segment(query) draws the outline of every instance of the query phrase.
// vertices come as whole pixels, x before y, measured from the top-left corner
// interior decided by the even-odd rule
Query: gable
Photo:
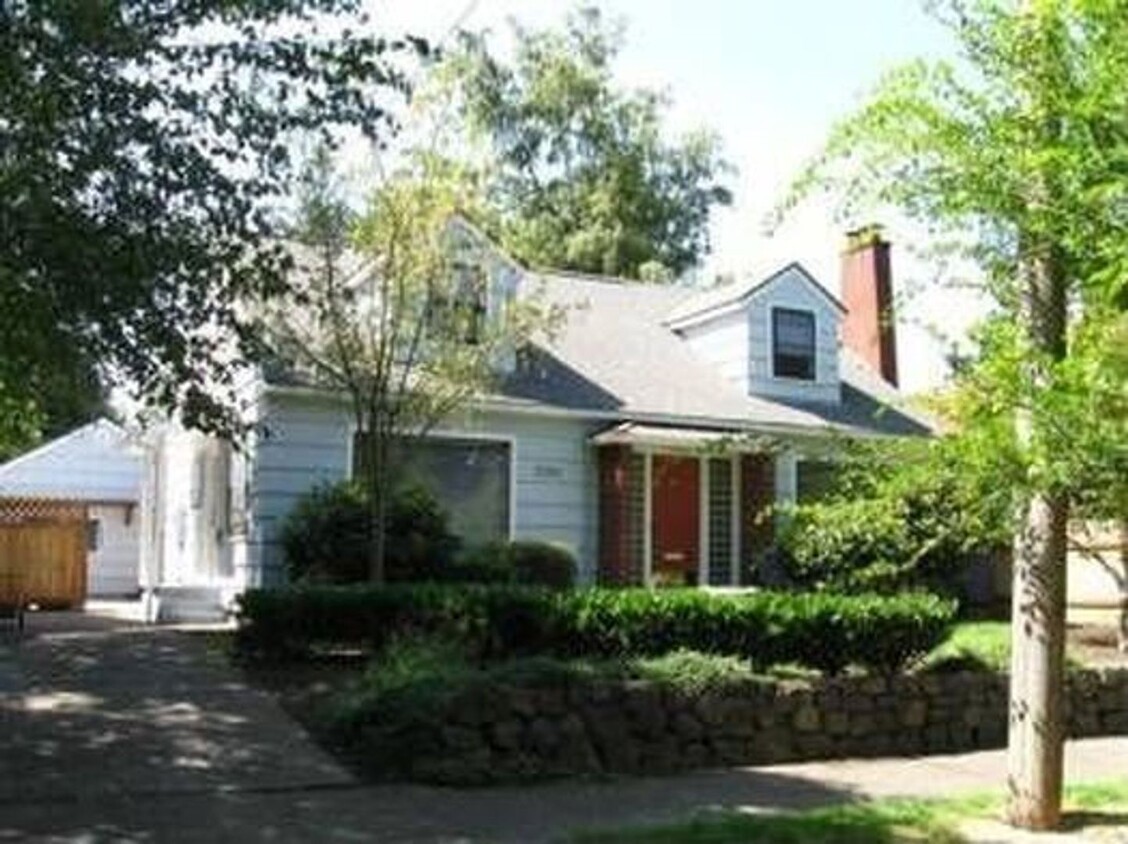
[[[142,460],[140,450],[132,445],[126,432],[107,420],[99,420],[49,442],[0,466],[0,495],[110,501],[134,501],[140,494]]]

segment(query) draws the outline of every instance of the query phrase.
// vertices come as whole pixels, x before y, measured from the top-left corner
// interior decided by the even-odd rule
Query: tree
[[[403,89],[403,78],[387,59],[389,52],[420,42],[397,43],[347,28],[371,29],[358,12],[360,0],[108,0],[104,2],[45,3],[16,0],[0,5],[0,267],[0,387],[4,404],[28,408],[45,400],[38,387],[68,374],[72,353],[130,388],[151,405],[178,409],[186,422],[209,430],[230,430],[236,422],[228,404],[234,362],[254,346],[235,303],[245,296],[276,292],[284,282],[288,258],[277,244],[279,200],[292,189],[294,133],[355,128],[374,138],[381,129],[388,91]]]
[[[368,572],[372,581],[384,582],[388,513],[395,479],[412,440],[426,436],[436,424],[489,392],[521,347],[538,331],[548,330],[557,317],[554,309],[540,306],[535,295],[517,296],[511,270],[491,254],[489,246],[463,216],[478,206],[476,183],[465,170],[433,155],[415,152],[376,189],[364,214],[352,224],[335,185],[330,161],[324,153],[316,157],[303,201],[303,224],[298,235],[311,252],[291,286],[291,293],[269,305],[264,320],[266,337],[281,361],[316,386],[343,396],[355,425],[357,467],[369,510]]]
[[[1120,0],[955,0],[935,9],[961,45],[960,64],[915,62],[886,76],[866,106],[836,126],[823,153],[798,180],[783,208],[822,185],[840,192],[845,213],[892,207],[928,225],[943,250],[977,262],[999,311],[972,377],[980,388],[979,412],[1011,420],[1020,474],[1017,487],[1019,529],[1015,548],[1009,759],[1010,820],[1024,827],[1051,828],[1059,822],[1062,778],[1065,561],[1068,513],[1100,480],[1075,474],[1081,465],[1109,469],[1108,460],[1126,444],[1125,417],[1099,420],[1078,389],[1091,374],[1110,378],[1109,344],[1086,339],[1122,318],[1128,265],[1123,235],[1128,143],[1128,94],[1123,83],[1128,66],[1128,5]]]
[[[696,266],[709,251],[708,225],[711,208],[731,203],[731,193],[722,183],[732,168],[721,158],[716,135],[696,131],[673,144],[665,139],[663,120],[669,103],[665,95],[649,90],[625,91],[613,81],[614,63],[623,42],[622,28],[608,25],[594,8],[581,7],[569,17],[563,30],[530,31],[514,24],[515,55],[510,63],[495,57],[483,35],[465,35],[443,64],[442,79],[454,88],[471,135],[484,140],[493,167],[490,197],[500,216],[503,245],[516,257],[530,265],[666,282]]]

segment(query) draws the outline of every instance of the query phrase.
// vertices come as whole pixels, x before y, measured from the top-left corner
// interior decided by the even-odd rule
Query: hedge
[[[895,671],[933,649],[945,638],[955,617],[955,602],[920,593],[892,596],[848,596],[825,593],[760,592],[719,596],[697,590],[587,589],[565,592],[518,586],[424,584],[356,587],[297,587],[247,592],[240,599],[239,649],[245,654],[271,658],[304,657],[321,647],[342,645],[378,649],[394,638],[415,634],[438,634],[462,641],[477,659],[491,660],[533,655],[594,658],[659,656],[681,648],[748,659],[756,667],[793,663],[835,674],[853,663],[877,671]]]

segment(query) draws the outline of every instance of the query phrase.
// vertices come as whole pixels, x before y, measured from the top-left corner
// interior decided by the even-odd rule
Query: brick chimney
[[[893,317],[892,280],[889,243],[884,239],[880,225],[870,225],[848,232],[846,246],[841,257],[841,285],[843,302],[847,311],[842,323],[842,341],[894,387],[898,384],[895,326]]]

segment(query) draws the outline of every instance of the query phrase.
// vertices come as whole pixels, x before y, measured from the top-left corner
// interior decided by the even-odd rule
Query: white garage
[[[134,596],[139,590],[141,518],[139,508],[143,466],[143,451],[121,427],[108,420],[101,419],[84,426],[0,465],[0,502],[49,501],[80,505],[86,510],[86,552],[85,595],[89,597]]]

